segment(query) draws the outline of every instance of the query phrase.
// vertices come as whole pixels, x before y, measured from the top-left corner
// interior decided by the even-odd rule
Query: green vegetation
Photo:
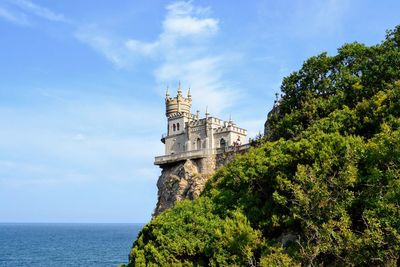
[[[239,156],[213,176],[200,198],[192,202],[183,201],[157,217],[144,227],[134,244],[130,256],[130,266],[205,266],[372,266],[400,266],[400,64],[400,27],[387,33],[386,39],[379,45],[368,47],[359,43],[347,44],[340,48],[337,55],[331,57],[324,53],[306,61],[301,69],[283,80],[281,98],[270,113],[266,124],[267,132],[265,138],[247,153]]]

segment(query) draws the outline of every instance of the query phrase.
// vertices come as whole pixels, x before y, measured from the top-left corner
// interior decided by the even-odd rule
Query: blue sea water
[[[114,266],[123,263],[127,263],[131,246],[141,228],[144,224],[41,224],[10,224],[2,223],[0,226],[0,266],[27,266],[31,267],[42,266]]]

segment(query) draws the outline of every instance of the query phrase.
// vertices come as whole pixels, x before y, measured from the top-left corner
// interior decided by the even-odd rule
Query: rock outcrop
[[[207,157],[198,159],[189,159],[173,163],[160,166],[162,170],[161,176],[159,178],[157,183],[158,191],[158,201],[153,216],[156,216],[165,210],[170,208],[177,202],[184,199],[193,200],[199,196],[203,190],[207,181],[213,174],[219,168],[232,160],[238,152],[229,152],[216,155],[211,155]],[[242,153],[245,151],[242,151],[238,153]]]
[[[214,166],[204,166],[204,159],[196,160],[192,160],[188,159],[171,165],[162,166],[162,173],[157,182],[158,192],[158,201],[154,212],[154,216],[173,206],[174,203],[183,199],[188,199],[192,200],[199,196],[203,189],[207,181],[214,171]]]

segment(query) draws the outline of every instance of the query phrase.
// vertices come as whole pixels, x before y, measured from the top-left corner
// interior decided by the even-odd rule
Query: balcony
[[[247,150],[251,147],[250,144],[242,144],[244,145],[236,146],[230,146],[218,148],[216,150],[216,154],[228,153],[235,152],[243,151]]]
[[[171,163],[188,159],[204,158],[212,154],[213,154],[217,153],[215,149],[203,149],[205,150],[200,150],[188,151],[175,154],[160,156],[155,157],[155,161],[154,164],[157,165],[162,165]]]
[[[157,165],[161,165],[168,164],[189,159],[205,158],[206,157],[213,154],[234,153],[248,150],[250,148],[250,144],[243,144],[245,145],[237,146],[231,146],[222,148],[212,149],[205,149],[182,152],[175,154],[160,156],[155,157],[155,161],[154,164]]]

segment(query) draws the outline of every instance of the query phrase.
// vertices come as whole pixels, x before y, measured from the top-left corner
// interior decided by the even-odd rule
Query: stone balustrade
[[[204,158],[211,155],[216,154],[221,154],[226,153],[237,152],[247,150],[250,148],[250,144],[243,144],[245,145],[237,146],[231,146],[222,148],[212,149],[205,149],[182,152],[175,154],[160,156],[155,157],[154,165],[162,165],[176,162],[181,161],[188,159]]]
[[[213,154],[215,154],[215,149],[204,149],[200,150],[197,150],[182,152],[175,154],[160,156],[155,157],[155,161],[154,164],[157,165],[161,165],[171,163],[188,159],[203,158]]]

